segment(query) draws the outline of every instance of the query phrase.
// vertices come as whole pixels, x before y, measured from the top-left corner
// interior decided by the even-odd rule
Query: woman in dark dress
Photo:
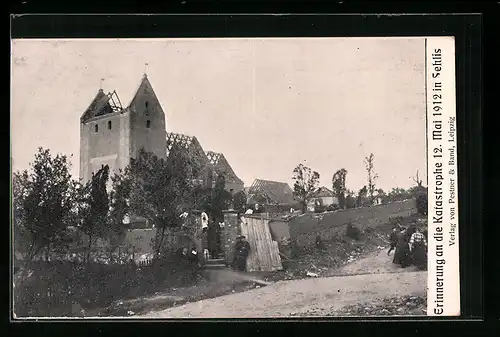
[[[427,270],[427,242],[426,238],[424,234],[417,229],[410,238],[409,245],[411,252],[412,262],[421,270]]]
[[[399,233],[398,237],[398,241],[396,247],[396,251],[395,251],[393,263],[398,264],[403,268],[407,267],[411,264],[411,260],[409,244],[409,240],[411,236],[415,231],[415,226],[410,226],[409,228]]]

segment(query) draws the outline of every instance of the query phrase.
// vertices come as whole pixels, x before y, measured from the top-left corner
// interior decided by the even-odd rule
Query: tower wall
[[[161,106],[147,78],[144,78],[142,83],[137,92],[130,106],[130,144],[131,156],[135,158],[142,147],[148,152],[154,153],[158,158],[166,158],[166,128],[165,115]]]
[[[129,118],[128,113],[116,113],[95,117],[88,120],[80,125],[81,140],[80,151],[80,177],[84,183],[92,178],[92,173],[96,173],[102,166],[108,165],[112,173],[124,168],[128,163],[129,154],[128,156],[127,146],[129,134],[127,125]]]

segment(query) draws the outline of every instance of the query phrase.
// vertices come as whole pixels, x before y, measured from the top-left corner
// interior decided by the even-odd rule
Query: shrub
[[[427,194],[421,193],[423,194],[419,194],[416,198],[416,204],[418,213],[422,215],[427,215],[428,211],[428,199]]]
[[[321,205],[316,205],[314,211],[316,213],[322,213],[326,211],[326,207],[325,207]]]
[[[330,211],[334,211],[338,209],[339,208],[335,205],[330,205],[328,206],[327,206],[326,210],[330,212]]]
[[[362,231],[356,226],[352,224],[348,224],[347,228],[346,229],[346,236],[352,239],[356,240],[360,240],[362,233]]]
[[[401,216],[397,216],[399,217],[391,217],[389,220],[389,224],[393,227],[397,225],[398,225],[402,226],[404,223],[404,218]]]

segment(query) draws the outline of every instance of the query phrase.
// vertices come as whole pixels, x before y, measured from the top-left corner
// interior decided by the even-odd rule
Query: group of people
[[[393,261],[393,263],[399,265],[403,268],[405,268],[411,265],[415,265],[420,270],[427,270],[427,231],[421,231],[416,225],[412,224],[406,229],[399,225],[394,227],[390,237],[391,246],[387,254],[390,255],[391,251],[395,250]]]
[[[193,263],[198,262],[200,267],[207,259],[219,257],[222,250],[220,244],[220,235],[217,230],[221,231],[225,227],[224,222],[218,222],[214,221],[210,223],[207,213],[199,210],[191,210],[192,217],[190,218],[187,212],[182,213],[180,216],[183,222],[182,226],[186,228],[190,226],[189,222],[193,221],[192,225],[196,228],[195,241],[191,247],[182,247],[179,251],[181,257]],[[238,271],[246,271],[247,258],[250,252],[250,244],[243,235],[239,235],[236,239],[233,249],[233,254],[232,268]]]

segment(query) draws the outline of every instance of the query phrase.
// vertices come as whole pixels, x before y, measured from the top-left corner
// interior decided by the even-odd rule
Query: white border
[[[458,235],[458,202],[456,108],[455,75],[455,42],[453,37],[431,37],[426,39],[426,87],[427,121],[428,188],[428,270],[427,315],[432,316],[460,316],[459,246]]]

